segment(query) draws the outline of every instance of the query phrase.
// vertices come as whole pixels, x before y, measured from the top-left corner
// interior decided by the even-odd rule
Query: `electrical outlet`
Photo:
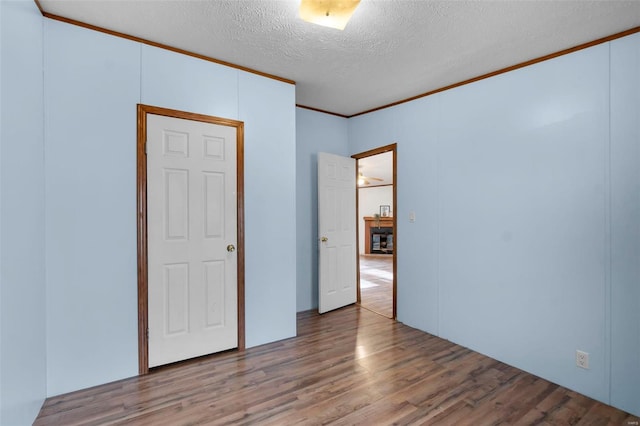
[[[589,354],[585,352],[580,350],[576,350],[576,365],[581,368],[588,369],[589,369]]]

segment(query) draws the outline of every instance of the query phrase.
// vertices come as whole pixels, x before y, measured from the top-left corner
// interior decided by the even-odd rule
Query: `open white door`
[[[356,291],[356,188],[355,159],[343,157],[326,153],[318,153],[318,217],[319,243],[319,314],[355,303],[357,298]]]
[[[152,367],[238,347],[237,292],[237,256],[234,248],[237,243],[236,150],[237,133],[235,127],[151,114],[147,114],[147,121],[148,299],[149,312],[148,317],[149,367]]]

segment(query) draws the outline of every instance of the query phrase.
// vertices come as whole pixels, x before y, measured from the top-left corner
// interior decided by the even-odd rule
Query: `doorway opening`
[[[397,292],[396,273],[397,245],[396,202],[396,143],[353,155],[352,158],[356,159],[357,175],[357,189],[356,200],[358,247],[357,276],[357,301],[360,306],[392,319],[397,317],[397,305],[396,296]]]

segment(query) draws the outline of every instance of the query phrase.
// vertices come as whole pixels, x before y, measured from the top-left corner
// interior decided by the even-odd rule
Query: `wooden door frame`
[[[146,105],[137,104],[137,211],[138,289],[138,349],[139,375],[149,374],[148,355],[148,244],[147,221],[147,169],[146,152],[147,128],[147,114],[151,114],[228,126],[236,128],[237,159],[236,163],[237,185],[237,240],[236,244],[237,264],[237,314],[238,350],[245,350],[245,262],[244,239],[244,123],[240,121],[187,112]]]
[[[397,254],[398,240],[397,235],[398,233],[396,209],[397,201],[397,142],[350,156],[356,160],[356,165],[358,160],[364,158],[392,151],[393,182],[392,185],[393,190],[392,211],[394,212],[393,217],[393,242],[394,246],[393,255],[393,282],[392,286],[393,290],[392,313],[392,319],[397,319]],[[358,261],[356,262],[357,272],[357,303],[361,305],[360,276],[360,264],[359,260],[360,256],[358,243],[356,252]],[[356,236],[358,242],[359,240],[359,188],[356,184]],[[357,177],[358,170],[356,166],[356,177]]]

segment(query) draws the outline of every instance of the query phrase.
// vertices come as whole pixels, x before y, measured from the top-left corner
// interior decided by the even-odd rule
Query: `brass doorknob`
[[[234,252],[235,250],[235,246],[231,244],[230,243],[227,247],[227,251],[230,252]]]
[[[327,242],[328,240],[328,238],[326,237],[322,237],[321,240],[323,242]]]

